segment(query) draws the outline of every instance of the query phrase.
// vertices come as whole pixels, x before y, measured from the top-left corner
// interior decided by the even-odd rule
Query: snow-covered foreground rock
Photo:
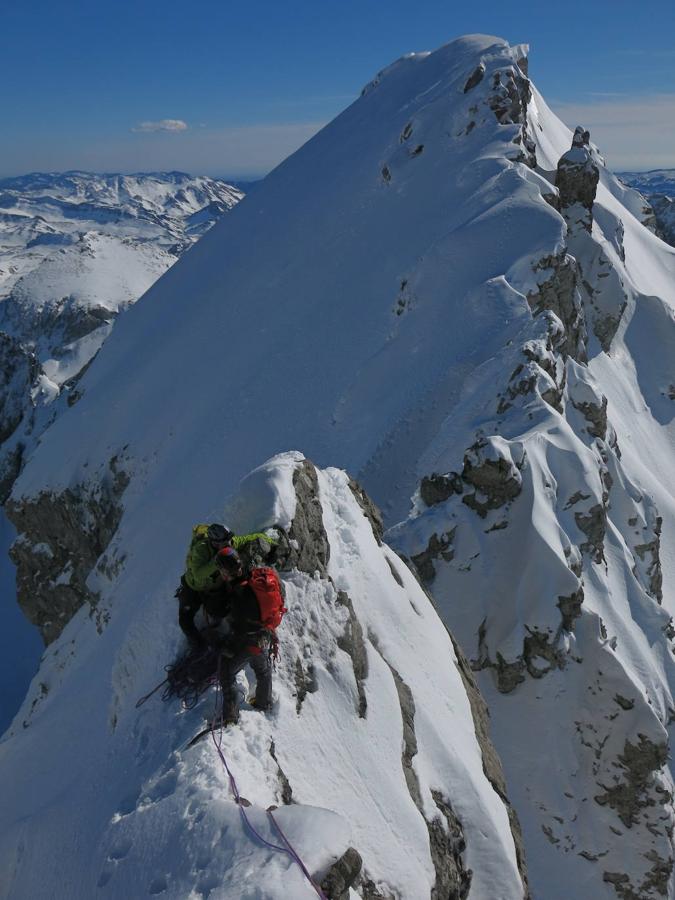
[[[0,498],[4,500],[22,463],[42,431],[66,404],[54,402],[63,390],[70,405],[77,400],[76,379],[105,341],[118,314],[132,304],[203,234],[242,198],[241,192],[219,180],[176,173],[133,175],[101,175],[79,172],[59,174],[35,174],[0,180],[0,360],[3,376],[0,385],[0,489]]]
[[[282,165],[210,232],[124,316],[79,385],[82,399],[50,428],[16,485],[7,508],[20,534],[15,546],[22,604],[52,647],[62,648],[79,627],[98,628],[109,653],[128,638],[107,598],[123,603],[172,594],[178,563],[168,576],[164,546],[179,555],[189,523],[218,516],[214,498],[232,489],[252,466],[288,447],[299,447],[320,466],[338,465],[357,477],[386,514],[389,541],[415,565],[476,672],[491,709],[495,741],[523,828],[532,895],[539,900],[604,900],[673,897],[673,784],[669,754],[673,714],[675,578],[675,431],[675,252],[645,227],[645,199],[612,176],[583,127],[572,134],[551,112],[528,78],[527,47],[474,35],[394,63],[367,86],[361,98]],[[66,693],[51,701],[83,729],[88,714]],[[417,717],[439,715],[437,693],[415,704]],[[485,895],[501,896],[503,872]],[[163,339],[156,341],[156,314],[161,304]],[[251,515],[248,528],[266,517],[265,505]],[[148,615],[148,635],[164,619]]]
[[[229,507],[228,521],[240,531],[272,525],[284,526],[297,550],[283,575],[289,611],[279,632],[282,648],[276,675],[274,712],[264,716],[244,704],[240,726],[226,730],[222,746],[254,825],[269,842],[280,843],[264,812],[271,803],[280,807],[275,817],[318,881],[350,845],[362,856],[363,868],[351,897],[424,897],[521,898],[526,895],[518,825],[506,798],[502,771],[487,734],[487,714],[467,664],[410,570],[381,540],[381,522],[365,496],[340,469],[317,470],[298,453],[277,457],[246,478]],[[190,712],[154,697],[136,710],[136,700],[153,686],[179,646],[172,589],[180,575],[184,533],[172,528],[153,549],[154,565],[141,553],[128,558],[118,579],[107,584],[95,617],[82,609],[51,647],[14,727],[0,747],[0,767],[13,776],[4,783],[0,822],[0,879],[2,897],[126,897],[299,898],[317,895],[288,855],[262,847],[247,834],[230,792],[227,775],[210,739],[184,749],[213,709],[213,693]],[[151,542],[153,504],[131,504],[113,545],[120,548],[136,530]]]

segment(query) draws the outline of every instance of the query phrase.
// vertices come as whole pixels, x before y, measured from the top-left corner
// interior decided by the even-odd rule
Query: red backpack
[[[287,611],[284,601],[278,576],[275,570],[269,567],[259,567],[252,569],[247,580],[249,585],[255,593],[260,609],[260,620],[264,628],[271,632],[275,631],[281,623],[283,616]]]

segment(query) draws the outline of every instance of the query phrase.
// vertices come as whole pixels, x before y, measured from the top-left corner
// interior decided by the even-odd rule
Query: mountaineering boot
[[[263,712],[268,712],[271,708],[271,703],[265,702],[256,698],[257,697],[251,697],[248,702],[251,707],[258,711]]]
[[[223,701],[222,716],[222,724],[226,726],[229,725],[236,725],[239,721],[239,708],[238,697],[236,694],[232,697],[224,697]]]

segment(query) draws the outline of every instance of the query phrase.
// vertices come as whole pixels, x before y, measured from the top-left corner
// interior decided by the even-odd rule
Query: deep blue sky
[[[675,126],[666,134],[669,119],[675,120],[675,3],[669,0],[580,3],[482,2],[457,5],[439,0],[370,2],[366,0],[297,0],[238,3],[198,0],[190,4],[173,0],[117,0],[108,4],[35,0],[23,5],[14,0],[3,9],[0,78],[3,140],[0,145],[0,176],[36,169],[85,168],[130,171],[173,167],[213,174],[257,174],[272,166],[349,103],[376,71],[407,51],[431,49],[464,33],[484,32],[531,45],[530,74],[549,102],[567,121],[582,116],[614,168],[675,165]],[[167,119],[186,123],[184,131],[131,131]]]

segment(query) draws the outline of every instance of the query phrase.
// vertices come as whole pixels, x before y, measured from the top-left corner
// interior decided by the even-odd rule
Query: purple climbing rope
[[[229,779],[230,786],[235,802],[238,806],[245,829],[250,833],[252,837],[269,849],[286,854],[297,864],[321,900],[327,900],[326,896],[319,885],[315,882],[299,855],[287,838],[273,815],[271,807],[267,811],[267,815],[286,846],[280,846],[265,839],[254,826],[247,815],[245,807],[248,803],[240,794],[236,780],[229,766],[222,748],[222,740],[223,732],[222,717],[224,706],[220,677],[220,657],[218,663],[218,677],[216,685],[216,701],[213,718],[211,722],[211,736],[215,747]],[[220,722],[218,730],[218,736],[216,739],[216,722],[219,718]],[[220,707],[220,716],[217,715]]]
[[[300,868],[307,879],[318,895],[323,900],[327,900],[326,896],[319,885],[315,882],[302,860],[288,839],[274,816],[271,808],[267,808],[267,814],[276,830],[286,845],[288,853]]]

